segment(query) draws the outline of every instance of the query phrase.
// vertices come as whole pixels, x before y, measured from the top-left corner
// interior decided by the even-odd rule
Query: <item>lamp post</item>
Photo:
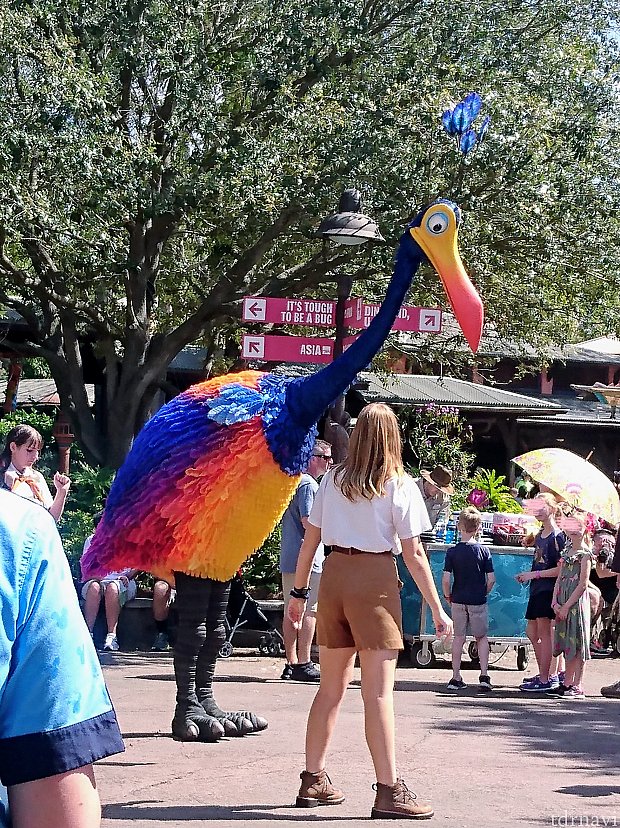
[[[57,442],[59,455],[58,466],[58,471],[65,475],[69,475],[70,456],[71,446],[75,440],[70,421],[59,407],[53,429],[53,435]]]
[[[380,243],[385,241],[373,219],[363,214],[361,193],[355,189],[347,189],[341,195],[337,212],[324,219],[317,230],[317,236],[343,246],[357,246],[371,242]],[[324,437],[332,444],[332,452],[335,462],[341,462],[348,452],[348,433],[346,429],[348,418],[345,408],[345,394],[339,396],[330,409]],[[347,334],[347,327],[345,321],[345,308],[352,291],[352,277],[347,274],[339,274],[337,281],[337,299],[335,311],[335,335],[333,355],[334,360],[342,353],[344,340]]]

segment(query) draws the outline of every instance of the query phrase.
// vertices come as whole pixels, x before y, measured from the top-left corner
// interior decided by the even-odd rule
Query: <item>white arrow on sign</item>
[[[265,341],[263,336],[253,336],[245,335],[243,338],[243,347],[242,354],[243,358],[254,359],[264,359]]]
[[[265,321],[266,317],[266,313],[267,303],[266,299],[251,297],[246,297],[244,300],[244,307],[243,318],[249,321]]]
[[[420,313],[419,328],[419,332],[438,332],[441,328],[441,311],[432,309],[422,309]]]

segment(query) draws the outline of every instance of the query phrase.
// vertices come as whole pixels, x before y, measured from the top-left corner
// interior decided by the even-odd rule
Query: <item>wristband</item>
[[[299,599],[306,601],[308,598],[310,591],[310,587],[300,588],[293,587],[290,592],[290,596]]]

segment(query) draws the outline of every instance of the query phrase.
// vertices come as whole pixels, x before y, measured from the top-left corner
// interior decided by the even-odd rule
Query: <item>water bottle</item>
[[[438,541],[443,542],[446,534],[446,524],[445,520],[442,515],[437,521],[434,528],[435,536]]]
[[[445,544],[454,544],[456,540],[457,531],[455,522],[451,517],[447,524],[445,535]]]

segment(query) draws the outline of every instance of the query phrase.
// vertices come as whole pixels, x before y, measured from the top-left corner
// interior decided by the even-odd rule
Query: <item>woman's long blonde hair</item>
[[[402,442],[397,418],[391,409],[383,403],[373,403],[365,407],[359,415],[350,439],[348,458],[335,470],[335,482],[347,499],[354,501],[361,498],[368,499],[385,494],[385,485],[388,480],[396,476],[401,477],[404,473],[402,461]]]

